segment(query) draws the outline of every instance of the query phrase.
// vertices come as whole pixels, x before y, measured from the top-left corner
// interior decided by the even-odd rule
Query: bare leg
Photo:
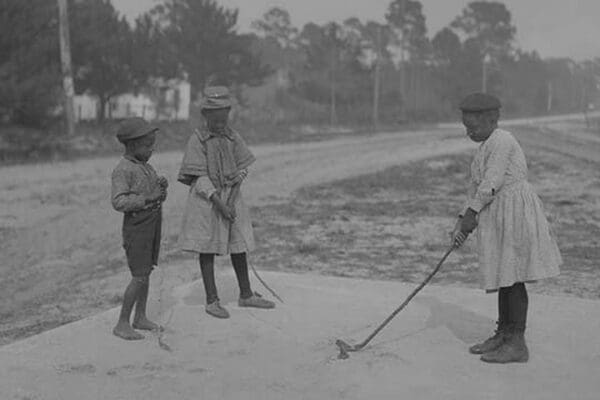
[[[138,298],[140,289],[142,285],[139,278],[133,277],[130,282],[125,291],[121,310],[118,322],[113,330],[113,334],[126,340],[139,340],[144,338],[144,336],[134,330],[131,326],[129,320],[134,304]]]
[[[146,307],[149,289],[149,277],[144,277],[146,278],[141,278],[141,286],[138,292],[138,296],[136,302],[134,319],[132,324],[133,328],[143,330],[147,330],[152,331],[162,329],[159,325],[149,320],[146,315]]]

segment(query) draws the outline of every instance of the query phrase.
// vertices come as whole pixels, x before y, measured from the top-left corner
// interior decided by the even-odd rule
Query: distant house
[[[149,120],[188,120],[190,111],[191,89],[189,82],[181,80],[170,80],[154,79],[149,87],[137,93],[125,93],[114,97],[110,99],[105,111],[105,119],[119,119],[136,116]],[[98,119],[99,108],[99,101],[97,97],[89,94],[75,95],[74,102],[75,114],[77,121],[90,121]]]

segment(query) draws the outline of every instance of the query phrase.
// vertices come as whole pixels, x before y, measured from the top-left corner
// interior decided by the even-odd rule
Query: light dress
[[[227,201],[233,189],[231,181],[239,171],[244,170],[256,160],[239,134],[228,128],[224,135],[216,135],[204,128],[192,134],[186,148],[178,179],[182,183],[190,186],[184,212],[181,233],[178,241],[181,248],[186,251],[224,255],[248,252],[255,248],[255,243],[250,212],[240,190],[233,203],[236,214],[235,222],[231,223],[223,217],[209,198],[216,192],[223,202]]]
[[[529,282],[556,276],[560,273],[559,267],[562,263],[562,257],[545,215],[541,201],[527,180],[527,166],[524,154],[518,142],[510,132],[497,128],[478,148],[471,165],[471,183],[467,200],[463,212],[469,207],[478,213],[478,225],[476,232],[478,247],[478,256],[483,290],[494,291],[501,287],[507,287],[519,282]]]

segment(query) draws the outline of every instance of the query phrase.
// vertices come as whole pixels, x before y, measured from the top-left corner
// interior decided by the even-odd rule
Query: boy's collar
[[[226,127],[223,134],[218,134],[210,131],[207,126],[205,126],[201,129],[196,129],[196,132],[201,141],[205,141],[213,137],[224,136],[230,140],[234,140],[233,132],[229,126]]]
[[[126,153],[123,157],[127,160],[132,162],[135,163],[142,164],[145,163],[141,161],[136,158],[132,155]]]

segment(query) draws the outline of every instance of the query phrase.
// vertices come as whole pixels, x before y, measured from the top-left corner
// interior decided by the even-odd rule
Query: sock
[[[231,259],[234,270],[237,278],[240,291],[240,297],[243,299],[247,299],[253,295],[250,284],[248,270],[246,253],[238,253],[236,254],[231,254]]]
[[[206,304],[210,304],[214,302],[219,300],[215,281],[214,270],[214,254],[200,254],[199,259],[200,266],[206,295]]]
[[[511,291],[511,287],[501,287],[498,292],[498,328],[506,328],[509,323],[509,296]]]
[[[512,286],[509,298],[509,313],[510,321],[515,331],[521,333],[525,331],[526,325],[528,306],[528,295],[524,282],[519,282]]]

